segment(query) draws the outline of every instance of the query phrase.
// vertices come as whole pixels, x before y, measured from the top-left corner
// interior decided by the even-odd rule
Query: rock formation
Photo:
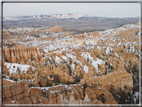
[[[8,62],[12,63],[10,62],[15,63],[20,63],[18,64],[22,63],[25,64],[29,62],[29,59],[33,60],[35,56],[36,57],[37,57],[39,61],[41,59],[41,55],[39,51],[38,51],[36,47],[27,47],[29,48],[25,47],[21,47],[9,48],[3,47],[3,55],[4,61]]]

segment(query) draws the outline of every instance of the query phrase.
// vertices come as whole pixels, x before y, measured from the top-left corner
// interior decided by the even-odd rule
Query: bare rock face
[[[38,57],[39,61],[41,59],[41,55],[39,51],[36,47],[27,47],[29,48],[25,47],[22,47],[8,48],[3,47],[3,57],[6,62],[13,63],[20,63],[27,64],[30,58],[31,60],[35,57]]]
[[[89,78],[94,76],[94,72],[92,71],[88,71],[87,73]]]
[[[68,79],[69,82],[74,82],[75,81],[73,77],[71,76],[69,76]]]
[[[88,87],[85,89],[87,95],[85,96],[89,97],[87,98],[91,100],[89,101],[93,101],[97,99],[97,98],[92,89]]]
[[[59,68],[62,70],[64,70],[63,66],[60,62],[58,65],[58,69]]]
[[[48,30],[49,34],[51,32],[56,32],[54,33],[59,32],[63,32],[64,30],[58,25],[48,28],[47,32]]]
[[[65,79],[66,81],[66,76],[68,81],[68,78],[69,74],[63,71],[59,68],[53,68],[55,69],[51,70],[51,74],[53,71],[53,73],[57,75],[57,74],[61,77],[61,81],[63,81]]]
[[[100,86],[96,88],[95,89],[91,87],[87,87],[85,90],[86,95],[84,97],[84,93],[81,85],[69,85],[68,87],[63,85],[63,86],[60,85],[58,86],[46,88],[47,87],[38,88],[40,87],[35,87],[29,88],[27,84],[28,83],[23,82],[21,83],[16,83],[12,85],[3,87],[3,100],[4,104],[103,104],[104,102],[100,101],[98,101],[97,97],[101,97],[99,96],[103,93],[105,96],[105,102],[107,104],[117,104],[112,95],[102,86]],[[100,89],[101,87],[101,91]]]
[[[88,80],[89,77],[88,74],[85,73],[83,76],[83,80],[85,81]]]
[[[75,70],[77,76],[80,76],[81,74],[79,67],[76,67]]]
[[[75,100],[80,100],[80,95],[78,91],[71,85],[70,86],[73,91],[75,96]]]
[[[8,75],[8,73],[9,75],[8,70],[6,66],[3,66],[3,73],[4,75]]]
[[[101,74],[105,73],[106,71],[105,65],[103,64],[99,65],[99,66]]]
[[[29,85],[28,87],[27,83],[23,82],[19,83],[15,83],[8,86],[7,85],[3,86],[3,98],[4,104],[35,104],[38,102],[35,100],[36,98],[32,96],[29,96],[29,91],[28,93]]]
[[[66,73],[70,74],[69,73],[69,70],[66,64],[64,62],[64,65],[63,65],[65,69]]]
[[[103,77],[101,76],[95,76],[94,78],[92,77],[87,80],[87,84],[90,85],[91,83],[96,84],[100,83],[105,87],[108,89],[111,87],[111,84],[116,87],[120,87],[120,88],[124,89],[124,87],[125,85],[129,87],[130,88],[134,87],[133,86],[133,81],[132,77],[127,71],[123,70],[123,72],[121,69],[120,71],[116,71],[110,74],[104,75]]]
[[[83,91],[80,86],[74,86],[77,91],[79,92],[81,100],[84,100],[84,96]]]
[[[113,96],[105,87],[101,86],[98,86],[94,89],[93,90],[96,95],[96,97],[99,97],[103,103],[107,103],[108,101],[109,103],[110,104],[118,104],[115,100]],[[110,100],[113,102],[110,102],[109,102]],[[103,98],[105,99],[102,99]]]
[[[94,31],[96,32],[91,33],[92,36],[99,37],[101,36],[99,32],[98,31]]]

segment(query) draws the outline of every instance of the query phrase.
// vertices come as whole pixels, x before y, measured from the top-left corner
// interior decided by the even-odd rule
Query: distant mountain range
[[[74,13],[70,14],[60,14],[46,15],[39,15],[25,16],[15,16],[5,17],[2,19],[7,20],[22,20],[35,19],[56,19],[54,18],[61,19],[71,18],[78,19],[80,17],[89,17],[87,14],[83,13]]]
[[[132,23],[138,23],[139,21],[139,17],[129,18],[117,18],[99,17],[92,17],[86,14],[82,13],[75,13],[71,14],[62,14],[44,15],[40,15],[26,16],[22,16],[4,17],[3,20],[3,26],[6,30],[7,28],[24,27],[50,27],[56,25],[60,25],[62,28],[67,29],[81,29],[79,30],[86,29],[108,29],[113,27],[117,27],[125,24]]]

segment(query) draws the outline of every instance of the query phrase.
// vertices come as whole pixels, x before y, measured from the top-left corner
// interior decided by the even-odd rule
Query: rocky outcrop
[[[36,58],[37,56],[38,62],[41,58],[41,55],[39,51],[36,47],[21,47],[9,48],[3,47],[3,55],[4,61],[8,62],[12,63],[11,62],[13,63],[17,63],[21,64],[19,63],[25,64],[29,63],[30,58],[32,60],[33,60],[35,56]]]
[[[86,79],[88,78],[84,76],[86,75],[84,75],[83,79],[86,80],[87,85],[96,84],[100,83],[105,87],[108,89],[110,89],[111,85],[116,86],[114,87],[119,87],[123,89],[124,89],[124,86],[126,86],[130,88],[130,90],[133,86],[133,81],[132,77],[129,73],[124,70],[123,71],[119,70],[121,71],[116,71],[112,73],[105,75],[101,76],[97,76]]]
[[[3,86],[3,103],[6,104],[32,104],[31,97],[30,99],[29,92],[28,93],[29,86],[24,82],[19,82],[21,83],[16,83],[12,85],[6,86],[8,85]]]
[[[85,104],[89,103],[94,104],[103,104],[103,102],[102,101],[98,101],[97,97],[100,97],[100,94],[104,93],[105,94],[105,98],[107,98],[105,101],[108,103],[106,104],[111,104],[108,99],[113,99],[113,97],[107,90],[107,93],[105,89],[104,91],[101,91],[99,87],[99,89],[89,87],[85,89],[86,93],[84,97],[83,87],[80,85],[75,84],[73,85],[68,86],[66,85],[61,85],[50,87],[35,87],[29,88],[29,87],[26,82],[27,81],[21,81],[23,82],[19,82],[12,84],[3,86],[3,103],[6,104]],[[102,89],[103,90],[103,87],[101,87]],[[114,100],[113,102],[115,102]],[[117,104],[116,102],[115,104]]]
[[[96,32],[91,33],[91,36],[100,37],[101,36],[99,32],[98,31],[94,31]]]
[[[63,32],[64,30],[58,25],[48,28],[47,32],[48,30],[49,34],[51,32],[56,32],[54,33],[59,32]]]
[[[62,81],[66,80],[64,81],[68,81],[69,79],[69,74],[65,72],[59,68],[55,68],[49,72],[56,74],[55,75],[59,74],[58,75],[60,76],[60,80]]]
[[[2,79],[3,83],[3,86],[15,84],[17,82],[12,80],[6,79]]]

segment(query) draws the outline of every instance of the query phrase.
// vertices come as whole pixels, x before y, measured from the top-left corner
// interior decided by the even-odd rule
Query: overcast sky
[[[89,15],[90,16],[110,17],[136,17],[140,16],[140,4],[138,3],[3,3],[3,16],[11,16],[36,15],[44,15],[57,14],[74,13],[85,13]]]

